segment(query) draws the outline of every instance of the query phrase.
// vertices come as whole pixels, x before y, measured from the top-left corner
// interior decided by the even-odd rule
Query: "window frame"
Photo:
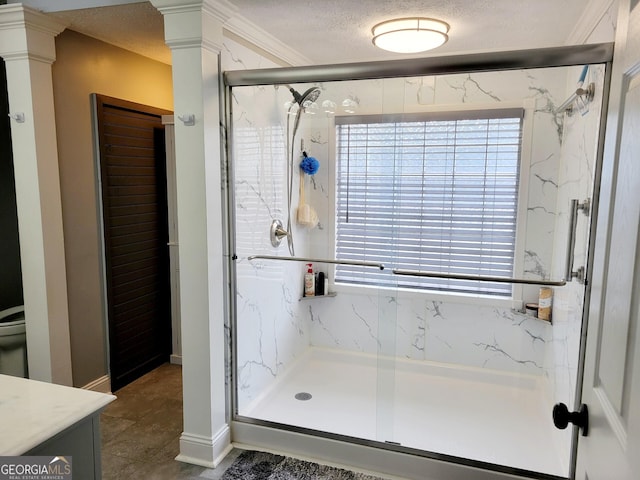
[[[526,99],[522,101],[511,101],[487,104],[470,104],[418,106],[411,111],[397,112],[389,112],[389,115],[421,114],[438,113],[440,117],[449,112],[454,116],[462,112],[472,112],[479,115],[484,112],[519,108],[523,110],[518,199],[514,254],[514,277],[522,277],[524,269],[524,260],[527,226],[527,218],[533,131],[533,116],[535,112],[535,99]],[[392,290],[401,293],[403,297],[418,297],[436,301],[453,301],[466,304],[499,306],[517,308],[521,307],[523,296],[523,285],[513,284],[512,297],[470,293],[397,287],[360,285],[335,282],[336,266],[331,265],[329,277],[332,291],[359,294],[376,294],[380,291]],[[336,258],[337,226],[337,218],[335,214],[337,206],[337,144],[335,119],[332,118],[328,142],[331,159],[329,172],[329,211],[333,213],[333,218],[327,228],[331,246],[332,258]],[[358,115],[336,113],[336,117],[353,117]]]

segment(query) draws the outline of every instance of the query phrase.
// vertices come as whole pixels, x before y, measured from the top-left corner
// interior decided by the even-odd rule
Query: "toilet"
[[[27,353],[26,346],[26,329],[25,324],[24,305],[0,311],[0,374],[4,374],[26,378],[28,378]]]

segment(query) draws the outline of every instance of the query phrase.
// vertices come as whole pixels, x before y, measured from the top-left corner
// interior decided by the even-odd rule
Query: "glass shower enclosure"
[[[231,272],[231,366],[233,422],[402,453],[514,475],[541,478],[566,478],[572,476],[573,432],[554,428],[551,413],[554,403],[579,404],[583,315],[587,297],[594,198],[599,183],[601,116],[607,93],[611,46],[597,45],[530,52],[352,65],[226,72]]]

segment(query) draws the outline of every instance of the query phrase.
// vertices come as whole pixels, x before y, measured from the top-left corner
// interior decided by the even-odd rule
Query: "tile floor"
[[[180,462],[174,460],[179,452],[179,437],[182,431],[182,394],[181,367],[177,365],[165,364],[116,392],[117,399],[109,405],[101,415],[102,453],[102,462],[103,480],[124,480],[134,479],[157,480],[174,480],[219,479],[226,469],[241,451],[236,449],[226,457],[224,462],[217,469],[209,469]]]

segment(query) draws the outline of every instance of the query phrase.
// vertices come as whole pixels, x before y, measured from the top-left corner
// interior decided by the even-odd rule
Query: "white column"
[[[66,385],[72,385],[67,289],[58,160],[51,65],[55,60],[55,37],[66,27],[43,14],[18,4],[0,6],[0,54],[6,63],[10,114],[22,117],[11,121],[11,125],[24,296],[29,372],[31,378]]]
[[[181,310],[184,419],[184,431],[181,437],[178,460],[214,468],[230,449],[230,432],[226,413],[224,302],[226,286],[224,279],[223,221],[220,128],[219,108],[221,95],[218,77],[223,24],[234,10],[227,2],[208,0],[150,0],[164,15],[165,39],[172,52],[175,122],[176,173],[180,274],[180,306]],[[193,114],[195,123],[190,125],[179,119]]]

